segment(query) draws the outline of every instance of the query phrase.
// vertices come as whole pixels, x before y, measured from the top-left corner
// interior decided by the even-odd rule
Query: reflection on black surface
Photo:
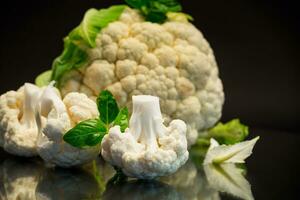
[[[171,185],[178,191],[180,191],[184,197],[184,199],[199,200],[218,200],[220,199],[219,192],[211,187],[208,183],[205,176],[204,172],[202,168],[198,169],[197,168],[195,164],[190,160],[188,160],[188,162],[183,166],[174,174],[168,177],[165,177],[160,180]]]
[[[167,200],[181,200],[185,199],[177,190],[172,187],[164,183],[158,182],[160,181],[156,181],[152,180],[154,181],[131,181],[120,184],[108,186],[106,190],[103,195],[103,200],[113,200],[111,199],[118,200],[141,200],[139,199],[148,200],[160,200],[158,199]]]
[[[218,191],[227,193],[245,200],[252,200],[254,199],[251,191],[251,187],[249,183],[245,178],[243,175],[243,169],[242,169],[231,163],[225,163],[227,164],[217,165],[212,164],[206,165],[204,165],[204,172],[205,172],[208,183],[212,188]]]
[[[39,176],[42,170],[42,165],[35,161],[27,162],[24,160],[16,158],[7,159],[0,164],[0,199],[7,200],[27,200],[35,199],[35,192],[37,184],[38,184]]]
[[[220,192],[225,192],[240,198],[249,200],[253,199],[249,182],[244,178],[242,169],[231,164],[227,164],[218,166],[212,165],[206,165],[203,170],[202,165],[197,166],[190,160],[177,172],[171,176],[162,178],[156,181],[142,181],[132,180],[117,184],[107,184],[109,180],[114,174],[113,168],[103,161],[99,159],[88,165],[86,165],[81,168],[70,169],[52,168],[46,168],[41,160],[37,159],[22,159],[10,156],[0,164],[0,200],[62,200],[99,199],[112,200],[117,199],[127,200],[138,199],[149,200],[153,199],[174,200],[221,200]]]
[[[73,200],[90,199],[98,199],[101,195],[97,182],[93,176],[85,171],[78,169],[63,169],[57,168],[59,169],[53,169],[45,170],[43,175],[41,177],[36,189],[36,199],[41,200],[50,200],[69,199]]]
[[[226,193],[239,198],[247,200],[252,200],[253,198],[249,182],[245,179],[244,175],[245,169],[243,169],[234,164],[210,165],[198,166],[198,170],[194,163],[190,159],[178,172],[173,175],[161,179],[162,181],[167,183],[175,187],[177,191],[180,191],[183,195],[185,199],[202,200],[220,200],[220,192]]]

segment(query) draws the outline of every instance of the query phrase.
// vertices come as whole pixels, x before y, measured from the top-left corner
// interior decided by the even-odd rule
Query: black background
[[[211,0],[207,1],[197,0],[186,0],[182,2],[185,12],[191,14],[195,19],[194,23],[204,34],[214,49],[220,70],[220,74],[224,84],[226,97],[223,116],[223,121],[236,117],[240,118],[243,122],[252,126],[291,131],[297,131],[300,118],[296,116],[300,111],[300,82],[298,77],[300,64],[299,59],[299,38],[300,28],[298,8],[294,2],[287,0]],[[99,8],[108,6],[123,1],[101,0],[44,0],[42,1],[19,1],[1,2],[0,39],[0,94],[11,89],[16,89],[26,81],[33,81],[34,77],[51,66],[52,61],[62,50],[62,38],[74,27],[79,23],[85,11],[89,8],[94,7]]]

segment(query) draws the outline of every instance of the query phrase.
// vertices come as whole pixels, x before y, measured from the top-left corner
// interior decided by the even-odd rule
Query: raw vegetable
[[[91,147],[100,144],[105,134],[107,133],[111,126],[118,125],[120,126],[123,132],[128,126],[128,111],[126,107],[120,110],[117,104],[115,99],[109,91],[102,91],[97,99],[97,104],[100,115],[98,114],[97,118],[93,119],[88,119],[78,124],[73,128],[71,129],[65,134],[63,139],[68,143],[75,147],[81,147],[79,148],[87,147]]]
[[[200,165],[203,161],[209,147],[211,138],[212,138],[221,144],[233,144],[241,142],[245,140],[249,133],[248,127],[245,125],[241,123],[239,119],[234,119],[224,124],[220,122],[215,126],[201,134],[201,136],[197,139],[196,143],[192,146],[190,153],[191,153],[192,159]]]
[[[158,97],[142,95],[138,96],[133,96],[133,112],[129,124],[129,128],[125,130],[125,133],[121,133],[120,126],[115,126],[110,129],[108,134],[104,136],[101,144],[102,148],[101,153],[103,158],[108,162],[114,166],[120,168],[125,175],[141,179],[152,179],[161,176],[172,174],[187,161],[188,157],[186,134],[186,124],[181,120],[173,120],[167,128],[163,124],[163,120],[160,109],[159,101]]]
[[[162,111],[166,124],[176,118],[181,119],[187,123],[187,137],[189,145],[195,143],[199,133],[211,127],[220,119],[224,98],[223,88],[213,51],[199,30],[188,21],[192,17],[182,13],[180,4],[175,0],[126,0],[132,8],[121,5],[98,11],[94,9],[88,11],[80,25],[72,31],[65,39],[65,47],[63,52],[53,63],[52,79],[57,81],[59,88],[64,96],[70,92],[83,92],[93,99],[103,90],[109,90],[115,96],[118,103],[121,107],[127,106],[131,114],[131,96],[136,95],[151,95],[160,97]]]
[[[81,126],[82,121],[95,118],[99,115],[96,104],[84,94],[74,93],[70,93],[63,98],[63,101],[51,84],[44,91],[40,98],[39,107],[39,115],[37,116],[37,120],[40,132],[37,143],[37,150],[40,156],[49,164],[63,167],[67,167],[79,165],[89,162],[97,157],[100,151],[100,145],[85,149],[76,148],[64,142],[63,137],[68,130],[75,126]]]
[[[242,163],[246,162],[244,160],[252,154],[252,150],[259,137],[257,137],[249,141],[240,142],[233,145],[220,145],[217,141],[212,138],[210,141],[210,146],[206,154],[204,161],[204,165],[207,164],[214,163],[212,164],[231,163]]]
[[[38,133],[38,129],[36,124],[35,115],[36,110],[34,106],[38,103],[39,97],[43,89],[40,88],[32,84],[26,83],[17,91],[10,91],[0,96],[0,144],[4,149],[6,151],[12,154],[22,156],[33,156],[37,155],[36,149],[36,145]]]

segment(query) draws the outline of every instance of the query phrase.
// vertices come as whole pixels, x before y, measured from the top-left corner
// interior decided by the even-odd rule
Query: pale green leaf
[[[50,84],[51,80],[52,72],[52,70],[47,70],[49,71],[46,71],[37,76],[35,80],[35,84],[40,87],[46,86]]]
[[[252,150],[259,137],[257,137],[249,141],[246,141],[242,142],[232,145],[219,145],[217,141],[213,139],[210,140],[211,144],[207,152],[204,162],[204,164],[208,164],[213,163],[217,164],[224,163],[244,163],[244,160],[252,154]]]

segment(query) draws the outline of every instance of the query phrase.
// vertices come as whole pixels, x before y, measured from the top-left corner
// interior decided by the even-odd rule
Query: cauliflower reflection
[[[87,199],[96,199],[100,197],[101,193],[99,189],[98,184],[96,180],[92,175],[85,171],[80,169],[67,169],[58,168],[46,170],[38,184],[36,191],[36,200],[46,200],[69,199],[76,200]]]
[[[110,199],[119,200],[141,200],[139,199],[148,200],[156,200],[160,199],[167,200],[181,200],[186,199],[172,187],[164,183],[152,180],[150,181],[130,181],[122,184],[112,185],[109,188],[108,186],[102,197],[103,200],[112,200]]]
[[[198,170],[194,163],[190,159],[179,171],[171,176],[160,179],[166,183],[174,187],[184,195],[185,199],[192,200],[217,200],[221,199],[219,193],[219,192],[223,192],[246,200],[252,200],[254,199],[251,191],[251,187],[249,183],[243,175],[243,170],[234,164],[230,164],[214,165],[216,164],[203,165],[201,164]]]
[[[251,191],[251,187],[248,181],[244,178],[242,169],[237,167],[235,164],[229,163],[225,163],[227,164],[216,165],[212,164],[204,165],[204,170],[209,184],[216,190],[227,193],[245,200],[253,200],[254,198]]]
[[[17,160],[17,158],[12,159],[8,159],[3,162],[0,166],[0,199],[11,200],[35,200],[35,191],[38,183],[39,177],[41,170],[41,165],[34,161],[30,162],[23,160]]]
[[[98,159],[93,163],[84,165],[83,168],[72,169],[52,168],[46,168],[40,160],[35,159],[25,160],[14,157],[11,157],[0,163],[0,200],[46,200],[69,199],[75,200],[88,199],[101,199],[101,196],[105,189],[106,182],[113,176],[114,172],[113,168],[102,160]]]
[[[170,176],[162,178],[161,181],[162,181],[176,188],[177,191],[179,191],[183,194],[184,198],[184,199],[191,200],[218,200],[220,199],[218,191],[217,191],[210,187],[210,185],[208,184],[204,173],[203,170],[197,170],[197,168],[194,163],[190,160],[174,174]]]

